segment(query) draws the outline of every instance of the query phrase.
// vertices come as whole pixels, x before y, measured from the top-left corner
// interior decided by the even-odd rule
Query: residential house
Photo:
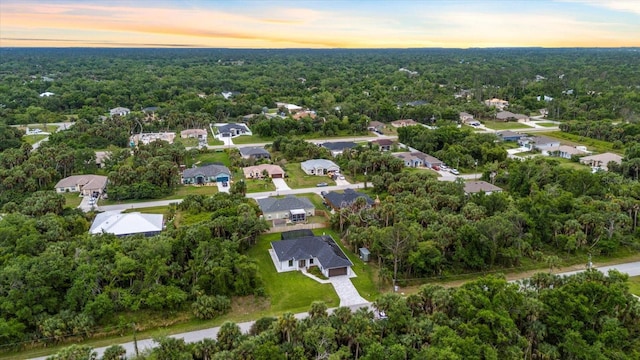
[[[263,147],[241,147],[243,148],[239,148],[240,155],[245,159],[256,159],[254,160],[263,159],[270,159],[271,157],[270,153]]]
[[[559,140],[557,140],[542,136],[538,136],[536,137],[523,137],[518,140],[518,143],[522,146],[527,148],[530,150],[538,150],[542,151],[550,148],[559,147],[561,144]]]
[[[419,123],[411,119],[403,119],[399,120],[393,121],[392,120],[391,125],[397,128],[408,126],[411,126],[420,125]]]
[[[438,167],[442,166],[443,162],[440,160],[430,155],[420,152],[415,152],[411,154],[413,154],[418,157],[422,160],[424,166],[429,168]]]
[[[328,206],[335,210],[339,210],[350,206],[355,203],[358,198],[363,198],[368,206],[374,206],[374,201],[366,194],[358,192],[352,189],[345,189],[343,193],[332,191],[327,193],[324,197],[326,202]]]
[[[376,145],[379,147],[380,151],[390,151],[392,147],[395,143],[392,139],[375,139],[377,140],[372,140],[371,143]]]
[[[208,134],[207,130],[205,129],[189,129],[181,131],[181,138],[185,139],[188,138],[195,138],[201,140],[206,141]]]
[[[55,186],[56,192],[60,193],[73,192],[78,192],[85,196],[93,196],[97,197],[105,192],[108,180],[107,176],[95,175],[91,175],[74,175],[61,179]]]
[[[326,142],[319,145],[329,150],[334,157],[343,153],[345,149],[351,149],[356,147],[357,145],[356,143],[349,141],[345,141],[347,142]]]
[[[229,123],[227,124],[217,124],[215,125],[221,137],[233,137],[237,136],[244,135],[250,132],[249,128],[244,124],[234,123]]]
[[[367,130],[371,131],[382,132],[382,131],[385,127],[385,124],[381,122],[377,121],[370,121],[367,127]]]
[[[307,197],[297,197],[293,195],[288,195],[283,198],[278,198],[272,197],[257,199],[256,200],[262,212],[264,220],[286,219],[292,222],[302,222],[306,221],[308,217],[315,215],[315,207]]]
[[[543,154],[550,156],[559,157],[567,159],[571,159],[575,155],[584,155],[588,154],[585,147],[576,147],[564,145],[561,145],[557,147],[552,147],[545,150]]]
[[[301,167],[304,172],[309,175],[323,176],[327,175],[331,175],[340,171],[340,167],[332,161],[324,159],[314,159],[301,162]]]
[[[295,239],[275,241],[271,243],[271,247],[270,251],[275,265],[278,272],[293,271],[304,269],[317,266],[325,277],[330,277],[351,274],[351,269],[352,263],[331,236],[327,235],[320,236],[308,236]]]
[[[279,109],[283,108],[289,111],[289,113],[294,114],[300,111],[304,109],[300,106],[293,104],[286,103],[282,102],[276,102],[276,107]]]
[[[203,166],[190,168],[183,171],[182,178],[183,184],[196,184],[200,185],[204,184],[220,182],[228,182],[231,177],[231,172],[225,165],[211,164]]]
[[[473,94],[471,90],[463,89],[454,94],[454,98],[457,99],[466,99],[468,100],[472,98],[473,96]]]
[[[620,165],[623,157],[617,154],[608,152],[606,153],[582,157],[580,160],[580,163],[593,167],[602,169],[606,171],[608,170],[608,165],[610,162],[614,162]]]
[[[301,110],[303,111],[299,111],[292,115],[292,118],[296,120],[300,120],[300,119],[308,117],[312,119],[314,119],[317,117],[317,113],[315,111],[311,110]]]
[[[94,234],[108,233],[113,234],[119,237],[124,236],[141,234],[145,236],[153,236],[159,234],[163,229],[163,214],[143,214],[138,212],[128,213],[122,213],[119,211],[109,211],[97,214],[90,228],[89,233]]]
[[[504,141],[518,141],[522,138],[527,136],[527,135],[507,130],[505,131],[501,131],[497,132],[498,137]]]
[[[489,99],[484,101],[485,105],[489,107],[495,107],[501,110],[509,106],[509,102],[501,99],[493,98],[494,99]]]
[[[392,155],[404,161],[406,167],[420,167],[424,165],[422,158],[417,156],[416,153],[406,152],[400,152],[398,153],[393,153]]]
[[[243,172],[246,179],[259,179],[263,178],[263,174],[266,172],[270,178],[284,178],[285,174],[284,170],[280,166],[271,164],[260,164],[262,165],[251,166],[243,168]]]
[[[110,116],[125,116],[131,113],[130,109],[122,107],[115,107],[117,108],[110,109]]]
[[[496,114],[496,119],[499,120],[507,122],[508,121],[521,121],[525,122],[529,121],[529,116],[522,114],[518,114],[507,111],[501,111]]]
[[[468,195],[483,192],[488,195],[495,193],[502,192],[503,189],[490,183],[483,181],[468,181],[470,182],[465,182],[464,187],[464,192]]]
[[[460,112],[459,114],[459,118],[462,124],[470,124],[470,122],[476,122],[478,121],[474,119],[474,116],[466,112]]]

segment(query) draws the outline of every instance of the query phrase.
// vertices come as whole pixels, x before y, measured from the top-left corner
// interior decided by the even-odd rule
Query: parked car
[[[326,191],[321,191],[321,193],[320,193],[322,197],[324,197],[328,194],[327,193]]]
[[[455,175],[459,175],[459,171],[456,169],[451,169],[449,170],[450,172],[451,173]]]
[[[432,166],[432,169],[436,171],[439,171],[440,169],[440,167],[436,165]]]
[[[325,187],[329,185],[325,182],[321,182],[323,183],[317,183],[316,186],[319,187]]]
[[[337,177],[339,178],[337,179],[341,180],[345,180],[345,177],[342,175],[341,175]]]

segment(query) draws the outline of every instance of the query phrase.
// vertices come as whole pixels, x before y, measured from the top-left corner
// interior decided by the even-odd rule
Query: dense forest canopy
[[[201,116],[222,120],[260,113],[263,107],[273,108],[278,100],[314,109],[321,115],[360,119],[363,115],[374,120],[393,120],[410,117],[423,122],[431,118],[457,120],[458,111],[467,111],[477,116],[490,114],[479,100],[497,97],[510,101],[512,111],[535,112],[546,106],[552,118],[637,121],[640,110],[640,68],[636,49],[543,49],[537,48],[503,49],[303,50],[158,49],[26,49],[4,48],[0,50],[0,115],[10,123],[52,122],[64,119],[64,115],[76,115],[82,119],[92,120],[118,105],[140,112],[144,107],[158,106],[169,127],[202,124]],[[452,96],[463,89],[469,91],[474,102]],[[220,95],[224,91],[234,92],[233,102]],[[551,103],[537,100],[538,96],[553,97]],[[38,97],[45,91],[54,92],[54,96]],[[413,73],[398,71],[402,68],[409,69]],[[420,101],[418,106],[405,105]]]

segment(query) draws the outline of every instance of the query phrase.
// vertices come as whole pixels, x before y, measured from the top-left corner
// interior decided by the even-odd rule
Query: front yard
[[[527,125],[515,122],[507,122],[488,120],[483,120],[482,122],[485,127],[495,130],[505,130],[520,129],[530,127]]]
[[[65,207],[75,208],[79,206],[82,200],[82,197],[76,192],[71,192],[62,194],[64,196],[65,200]]]
[[[273,139],[269,138],[266,138],[255,135],[240,135],[242,136],[233,137],[232,140],[233,144],[246,144],[263,143],[267,143],[272,141]]]
[[[287,182],[290,188],[294,189],[299,188],[304,188],[315,187],[319,183],[326,183],[330,186],[336,185],[334,180],[333,180],[328,176],[321,176],[307,175],[301,168],[300,163],[297,162],[293,163],[289,163],[284,166],[284,170],[288,176]]]
[[[640,276],[633,276],[635,277],[630,277],[628,281],[629,283],[629,288],[631,293],[640,296]]]
[[[48,137],[48,135],[27,135],[23,136],[24,141],[32,145]]]
[[[226,151],[211,151],[204,153],[200,153],[193,159],[188,159],[187,166],[189,167],[195,164],[220,163],[228,167],[231,165],[229,155]]]
[[[277,189],[270,178],[265,180],[259,179],[245,179],[246,187],[246,192],[249,193],[261,192],[274,191]],[[233,181],[239,181],[238,179]]]

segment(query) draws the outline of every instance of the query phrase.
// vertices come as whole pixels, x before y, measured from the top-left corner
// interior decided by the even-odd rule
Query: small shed
[[[370,251],[366,248],[359,248],[359,255],[360,259],[364,262],[369,262]]]

